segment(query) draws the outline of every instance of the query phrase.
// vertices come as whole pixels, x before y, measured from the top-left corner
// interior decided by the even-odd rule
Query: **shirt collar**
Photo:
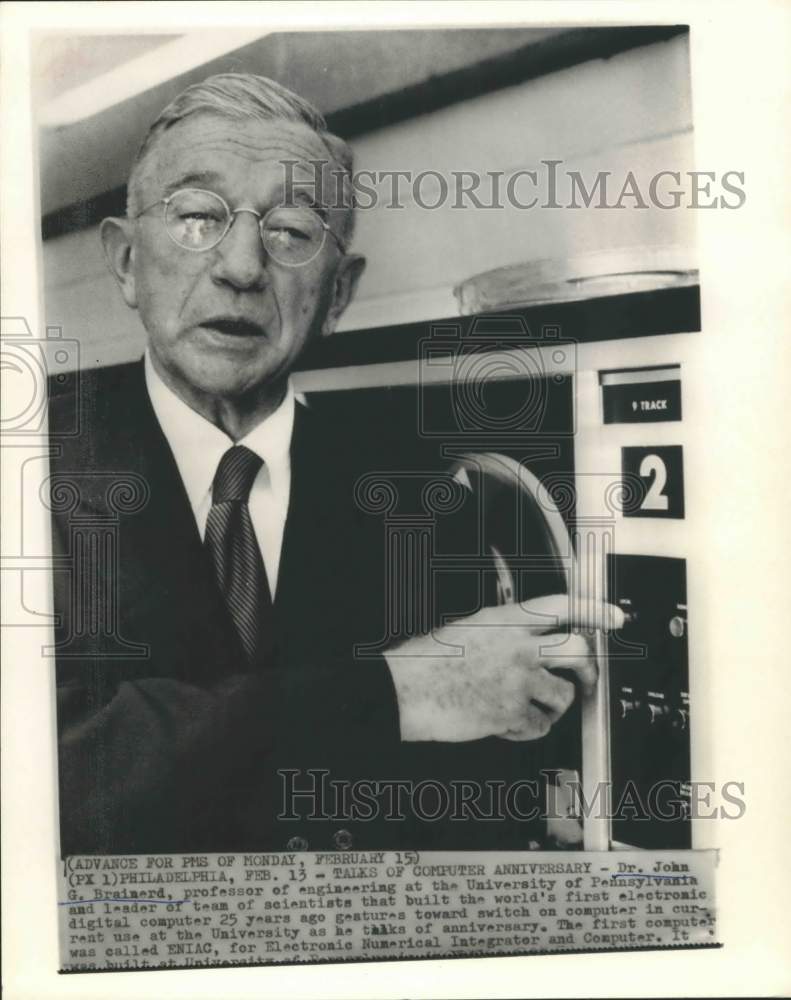
[[[190,407],[169,388],[155,370],[147,350],[144,363],[146,385],[155,414],[173,453],[191,505],[195,510],[203,501],[209,492],[221,457],[235,442],[229,436]],[[261,457],[269,474],[269,482],[272,489],[287,488],[290,471],[290,449],[294,420],[295,397],[289,381],[284,399],[275,411],[257,425],[242,439],[236,443],[247,447]]]

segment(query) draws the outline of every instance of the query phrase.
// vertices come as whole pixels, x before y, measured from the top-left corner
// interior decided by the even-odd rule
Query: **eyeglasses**
[[[341,252],[346,252],[343,244],[327,223],[312,209],[300,206],[276,207],[263,215],[251,208],[239,208],[232,210],[220,195],[207,190],[188,188],[179,190],[151,204],[132,217],[138,218],[161,203],[164,208],[164,222],[167,233],[174,243],[183,249],[194,252],[205,252],[217,246],[228,233],[237,215],[245,211],[256,216],[263,245],[267,255],[280,264],[288,267],[299,266],[310,262],[320,253],[328,233],[336,242]]]

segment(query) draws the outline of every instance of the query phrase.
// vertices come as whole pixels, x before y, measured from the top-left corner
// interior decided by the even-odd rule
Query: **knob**
[[[679,638],[684,637],[686,625],[684,618],[677,615],[671,618],[668,624],[668,629],[671,635],[675,638]]]

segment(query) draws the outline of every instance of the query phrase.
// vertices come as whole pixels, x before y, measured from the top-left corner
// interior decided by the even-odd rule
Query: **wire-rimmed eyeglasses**
[[[175,244],[183,249],[194,252],[205,252],[217,246],[229,232],[237,215],[245,211],[256,216],[262,242],[267,255],[283,266],[299,266],[310,262],[321,252],[327,233],[336,241],[341,252],[346,252],[342,241],[313,209],[303,206],[274,207],[263,215],[252,208],[243,207],[232,210],[225,200],[215,192],[194,188],[185,188],[159,199],[134,215],[135,220],[161,203],[166,231]]]

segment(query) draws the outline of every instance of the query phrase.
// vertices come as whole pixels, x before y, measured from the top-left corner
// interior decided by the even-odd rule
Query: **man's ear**
[[[359,280],[365,270],[366,259],[363,255],[349,254],[341,258],[335,278],[333,297],[322,327],[322,336],[328,336],[333,333],[341,316],[353,298]]]
[[[131,308],[137,308],[137,299],[134,272],[134,248],[132,238],[133,220],[125,218],[105,218],[102,223],[100,229],[105,258],[127,304]]]

